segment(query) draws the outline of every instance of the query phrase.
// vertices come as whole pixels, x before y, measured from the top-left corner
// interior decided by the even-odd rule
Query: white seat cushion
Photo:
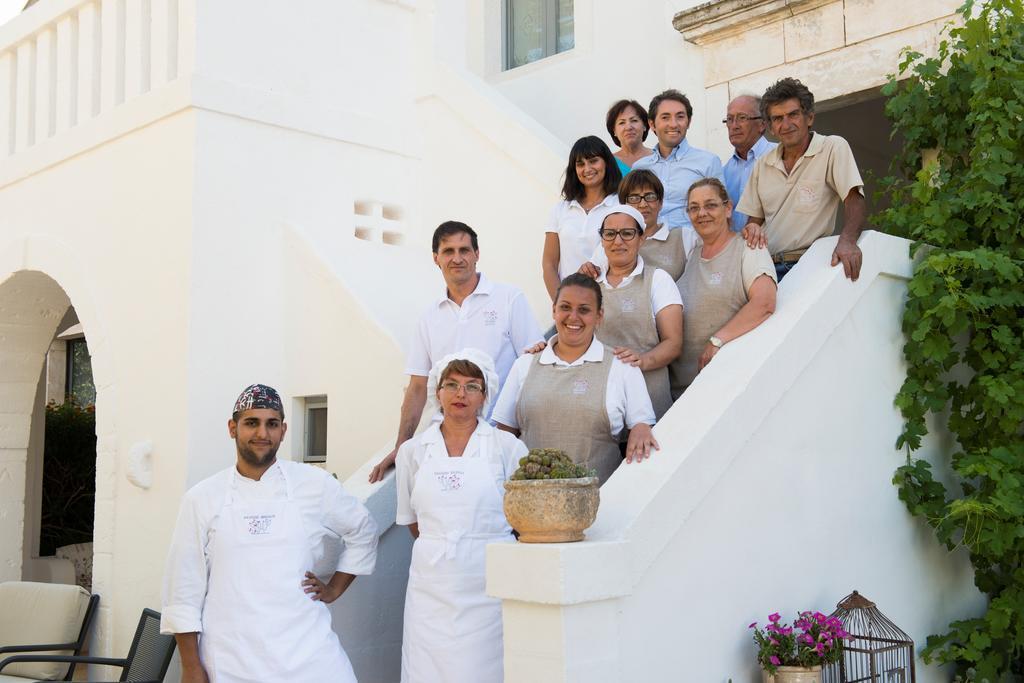
[[[64,643],[69,643],[77,640],[88,604],[89,594],[80,586],[29,582],[0,582],[0,646]],[[25,679],[58,680],[66,673],[68,664],[60,663],[20,663],[6,666],[0,674],[0,681]],[[73,654],[70,650],[23,654]],[[1,660],[13,655],[0,655]]]

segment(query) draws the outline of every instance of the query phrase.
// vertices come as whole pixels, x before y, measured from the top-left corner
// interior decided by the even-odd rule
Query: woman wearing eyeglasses
[[[493,362],[482,350],[466,349],[439,360],[428,375],[428,396],[439,405],[444,418],[401,446],[396,459],[397,524],[408,524],[414,539],[404,614],[401,682],[412,683],[501,681],[504,677],[501,602],[485,595],[485,550],[487,543],[515,541],[503,512],[503,484],[511,475],[528,449],[511,434],[499,431],[482,418],[499,384]]]
[[[541,353],[522,355],[512,366],[492,415],[500,429],[518,434],[529,448],[553,448],[563,450],[576,462],[595,470],[603,484],[622,461],[618,438],[624,429],[630,429],[625,454],[627,463],[642,460],[659,447],[651,431],[655,417],[641,372],[635,367],[623,363],[594,335],[603,318],[601,286],[586,275],[575,273],[565,278],[559,285],[552,311],[557,333]]]
[[[686,208],[691,221],[701,241],[689,256],[686,270],[677,284],[687,313],[682,354],[672,368],[672,396],[677,398],[724,345],[755,328],[766,320],[775,310],[777,285],[775,267],[766,248],[752,249],[729,226],[732,209],[725,186],[717,178],[704,178],[694,183],[689,190]]]
[[[606,211],[599,233],[608,266],[597,278],[603,292],[605,316],[598,338],[611,347],[616,359],[641,369],[657,419],[661,418],[672,404],[667,366],[681,353],[683,335],[683,305],[675,282],[665,271],[647,264],[640,254],[645,243],[645,217],[630,205],[619,205]]]
[[[637,170],[627,174],[620,183],[618,197],[620,203],[636,208],[644,218],[644,239],[640,249],[640,254],[646,266],[664,270],[674,282],[679,279],[685,268],[686,256],[682,230],[671,230],[657,222],[664,198],[664,187],[655,174],[648,170]],[[580,268],[580,272],[597,278],[608,265],[603,246],[599,244],[589,262]]]

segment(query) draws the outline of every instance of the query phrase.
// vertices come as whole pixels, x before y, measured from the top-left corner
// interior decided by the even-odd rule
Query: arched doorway
[[[47,356],[55,339],[62,331],[62,322],[67,322],[72,303],[67,293],[55,279],[40,271],[18,270],[0,281],[0,581],[28,579],[48,580],[47,567],[38,558],[40,523],[40,504],[47,395],[53,396],[52,368],[47,368]],[[96,413],[97,434],[104,416],[101,411]]]

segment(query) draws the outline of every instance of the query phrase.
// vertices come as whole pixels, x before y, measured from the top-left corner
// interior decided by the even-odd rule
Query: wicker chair
[[[160,634],[160,613],[147,608],[143,610],[127,657],[123,659],[85,656],[60,656],[16,655],[0,662],[0,681],[4,667],[10,664],[26,662],[63,662],[75,664],[93,664],[118,667],[123,670],[118,680],[139,683],[161,683],[168,669],[175,646],[174,636]]]
[[[8,655],[30,653],[80,655],[86,644],[99,599],[98,595],[90,595],[82,588],[72,585],[12,581],[0,583],[0,660]],[[73,680],[74,663],[65,666],[57,662],[34,662],[13,667],[5,674],[0,674],[0,682],[35,680]]]

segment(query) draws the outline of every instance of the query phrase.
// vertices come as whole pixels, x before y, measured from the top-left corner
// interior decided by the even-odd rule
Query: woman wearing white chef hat
[[[439,405],[444,418],[401,446],[397,456],[397,523],[409,525],[414,542],[405,606],[401,679],[403,683],[475,683],[503,680],[502,618],[500,601],[485,595],[485,550],[487,543],[515,541],[502,509],[503,484],[512,474],[528,448],[511,434],[495,429],[484,418],[499,386],[492,358],[477,349],[465,349],[440,359],[428,376],[428,399]]]

